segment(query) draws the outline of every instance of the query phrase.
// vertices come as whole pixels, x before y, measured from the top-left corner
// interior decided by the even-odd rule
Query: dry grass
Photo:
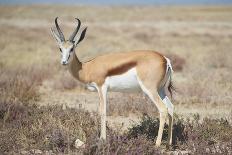
[[[60,152],[69,152],[73,147],[74,142],[77,138],[86,141],[86,138],[93,134],[98,136],[98,121],[89,113],[81,110],[66,108],[64,109],[60,106],[40,106],[36,104],[40,96],[38,89],[38,86],[42,84],[42,80],[44,80],[48,74],[43,69],[43,73],[38,69],[32,68],[34,69],[24,70],[20,69],[16,70],[8,70],[2,71],[0,75],[1,83],[0,96],[1,94],[0,103],[0,153],[20,154],[22,151],[30,153],[32,150],[37,149],[45,151]]]
[[[96,116],[91,116],[91,114],[82,110],[69,108],[63,109],[59,106],[46,106],[39,107],[34,104],[21,104],[17,102],[9,104],[11,102],[1,102],[0,113],[1,132],[0,135],[0,152],[10,154],[32,154],[36,152],[40,152],[39,154],[49,153],[50,154],[95,154],[130,154],[155,154],[172,153],[176,152],[181,153],[186,149],[188,153],[199,154],[230,154],[232,150],[231,145],[232,126],[224,119],[204,119],[201,123],[199,120],[199,116],[195,116],[194,120],[191,121],[178,118],[175,118],[173,133],[173,145],[171,149],[165,151],[160,148],[154,147],[154,140],[156,139],[159,125],[159,120],[146,116],[143,117],[140,123],[130,128],[129,131],[122,134],[113,129],[108,128],[107,140],[105,143],[101,143],[98,138],[99,132],[99,122]],[[77,138],[85,142],[85,148],[77,149],[74,148],[74,143]],[[163,137],[164,141],[167,139],[167,125],[165,128]]]
[[[72,77],[70,73],[66,70],[61,70],[60,72],[55,75],[57,76],[54,76],[51,84],[51,88],[55,90],[70,90],[74,89],[78,87],[80,89],[84,89],[84,87],[82,83],[81,83],[77,80]]]
[[[97,55],[112,52],[142,49],[151,49],[159,51],[171,59],[175,70],[173,80],[177,91],[174,95],[175,112],[186,118],[197,112],[203,121],[203,125],[199,122],[185,122],[186,127],[194,126],[189,131],[201,137],[197,139],[189,138],[187,146],[182,144],[177,146],[192,150],[199,142],[203,147],[197,146],[198,150],[192,151],[196,154],[204,154],[204,147],[216,154],[212,147],[226,147],[229,143],[225,135],[217,135],[221,133],[230,135],[231,126],[217,120],[204,120],[203,117],[219,118],[224,117],[230,122],[232,94],[232,75],[231,71],[232,43],[232,8],[228,6],[213,6],[207,7],[203,6],[167,7],[127,7],[47,6],[0,6],[0,25],[1,29],[0,40],[0,96],[1,120],[0,141],[6,143],[1,145],[1,152],[6,152],[36,149],[49,150],[66,153],[79,150],[72,150],[72,140],[79,135],[80,123],[79,117],[84,117],[96,123],[95,119],[91,117],[89,113],[72,109],[63,110],[59,106],[45,107],[47,103],[54,105],[65,102],[68,107],[77,103],[83,105],[86,110],[95,111],[98,100],[97,94],[91,93],[83,90],[83,86],[75,81],[65,69],[59,65],[60,57],[57,47],[49,31],[55,17],[59,16],[62,22],[62,28],[66,34],[70,34],[75,26],[74,17],[78,17],[89,27],[85,41],[75,50],[79,58],[84,61]],[[157,112],[153,105],[143,95],[131,94],[110,93],[108,113],[113,118],[118,115],[127,118],[133,113],[139,117],[145,113],[151,116],[155,116]],[[121,139],[113,143],[113,139],[119,135],[116,131],[112,131],[109,137],[113,145],[101,145],[98,149],[88,146],[87,154],[94,150],[99,153],[110,150],[114,152],[119,149],[124,153],[129,145],[134,149],[139,145],[150,151],[161,151],[153,147],[153,141],[148,140],[142,136],[134,140],[124,140],[121,149],[116,147],[121,143]],[[86,131],[86,139],[91,138],[90,133],[96,133],[96,124],[91,125],[87,123],[82,126]],[[211,136],[216,139],[215,145],[207,146]],[[86,140],[88,144],[95,146],[95,140]],[[205,130],[210,128],[210,135],[203,135]],[[51,138],[46,141],[47,133]],[[38,134],[42,134],[43,138],[39,138]],[[42,122],[45,128],[40,127]],[[40,108],[37,104],[44,105]]]
[[[149,99],[149,98],[140,94],[129,94],[125,95],[121,93],[115,93],[110,95],[108,101],[109,105],[108,114],[111,116],[122,116],[127,117],[131,115],[132,114],[136,115],[139,117],[140,117],[144,114],[146,114],[150,116],[158,116],[157,113],[156,107],[155,106]]]
[[[2,68],[0,72],[0,80],[1,78],[0,85],[0,89],[1,101],[4,102],[13,102],[15,101],[23,103],[23,102],[27,102],[31,100],[35,101],[38,100],[39,95],[37,90],[39,85],[41,85],[43,80],[48,77],[48,73],[45,69],[41,70],[42,69],[38,68],[33,67],[35,68],[25,69],[20,69],[22,68],[15,69],[10,69]]]
[[[188,150],[188,153],[193,154],[230,154],[232,150],[231,143],[231,139],[229,138],[232,133],[232,127],[227,120],[223,119],[213,119],[205,118],[201,123],[199,120],[199,115],[195,115],[194,119],[192,121],[188,120],[186,121],[182,118],[175,117],[175,121],[173,127],[173,145],[171,150],[175,150],[181,154],[181,150]],[[146,116],[144,116],[139,124],[129,129],[128,136],[130,138],[136,138],[142,135],[145,135],[147,139],[153,140],[156,138],[159,125],[159,120]],[[163,138],[165,140],[167,140],[167,132],[168,128],[166,125],[165,128]]]

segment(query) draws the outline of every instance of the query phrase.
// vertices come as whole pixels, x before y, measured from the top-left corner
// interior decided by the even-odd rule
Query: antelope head
[[[84,30],[80,33],[80,37],[77,37],[77,34],[79,30],[81,25],[81,21],[77,18],[74,19],[76,19],[78,23],[76,28],[72,34],[69,38],[70,39],[66,40],[61,30],[57,21],[58,17],[56,17],[55,20],[55,24],[56,28],[51,28],[51,32],[53,36],[56,40],[58,44],[61,54],[61,63],[62,65],[66,65],[70,62],[69,61],[70,56],[72,56],[74,52],[74,50],[79,43],[84,39],[87,28],[87,27],[83,29]]]

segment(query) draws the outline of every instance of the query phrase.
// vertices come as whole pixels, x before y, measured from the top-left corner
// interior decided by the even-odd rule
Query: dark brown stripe
[[[130,62],[128,63],[127,63],[117,67],[118,68],[114,68],[109,71],[108,70],[107,76],[119,75],[124,73],[128,71],[130,69],[136,66],[137,63],[135,62]]]

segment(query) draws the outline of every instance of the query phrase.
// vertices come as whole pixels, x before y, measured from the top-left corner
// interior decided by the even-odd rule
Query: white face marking
[[[62,45],[60,45],[61,55],[61,64],[65,65],[68,64],[68,61],[73,51],[73,47],[75,47],[73,45],[67,46],[69,47],[65,47]]]
[[[137,80],[137,73],[136,68],[133,68],[127,71],[127,72],[120,75],[118,75],[107,77],[105,82],[106,84],[109,88],[109,90],[113,91],[126,92],[141,92],[141,90],[139,84]]]

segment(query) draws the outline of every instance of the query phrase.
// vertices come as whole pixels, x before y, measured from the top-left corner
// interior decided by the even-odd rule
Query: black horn
[[[69,39],[69,41],[74,42],[74,39],[79,30],[81,25],[81,21],[77,18],[75,18],[78,22],[78,24],[75,30],[72,34]]]
[[[61,40],[62,42],[65,41],[65,38],[59,26],[57,21],[58,17],[56,17],[55,20],[55,24],[58,32]]]

